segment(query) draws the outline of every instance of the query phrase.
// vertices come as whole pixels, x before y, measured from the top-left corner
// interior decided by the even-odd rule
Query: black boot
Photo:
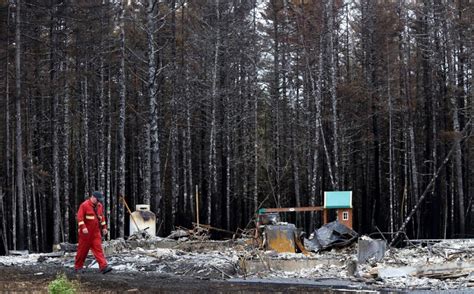
[[[111,267],[107,265],[104,269],[101,270],[101,273],[104,274],[108,273],[108,272],[112,271],[112,267]]]

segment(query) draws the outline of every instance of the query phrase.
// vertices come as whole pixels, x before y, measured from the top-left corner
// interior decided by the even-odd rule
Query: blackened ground
[[[89,270],[82,274],[76,274],[72,269],[43,264],[32,266],[0,266],[0,293],[46,293],[48,284],[60,273],[64,273],[70,280],[77,281],[79,288],[79,292],[86,293],[92,292],[99,293],[120,293],[127,292],[150,293],[270,293],[350,293],[343,290],[337,290],[332,287],[326,287],[294,284],[260,283],[233,282],[222,280],[206,280],[189,277],[147,272],[123,272],[113,271],[104,275],[95,270]]]

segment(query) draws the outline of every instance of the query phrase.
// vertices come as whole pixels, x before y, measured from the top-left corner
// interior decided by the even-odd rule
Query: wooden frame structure
[[[324,206],[297,207],[279,208],[262,208],[258,210],[257,217],[257,230],[260,225],[259,220],[260,220],[259,216],[263,214],[269,213],[290,212],[306,212],[323,211],[323,224],[327,224],[329,221],[329,215],[328,211],[331,209],[336,209],[337,213],[337,218],[339,222],[352,229],[353,225],[352,218],[353,220],[352,201],[352,191],[325,191],[324,194]]]

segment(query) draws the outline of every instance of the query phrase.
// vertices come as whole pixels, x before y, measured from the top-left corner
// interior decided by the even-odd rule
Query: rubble
[[[325,251],[309,252],[305,255],[298,253],[281,253],[270,250],[262,250],[250,239],[241,239],[221,241],[207,240],[173,239],[150,236],[146,238],[117,239],[103,243],[108,260],[115,272],[152,272],[169,274],[179,276],[188,276],[204,279],[235,280],[295,280],[307,283],[318,283],[322,281],[329,283],[342,283],[350,287],[370,289],[428,290],[432,291],[447,290],[470,290],[474,285],[474,240],[459,242],[442,241],[405,248],[389,248],[381,259],[369,258],[364,262],[359,262],[359,243],[353,243],[343,248],[329,248]],[[75,252],[62,252],[46,254],[32,254],[0,257],[0,266],[16,266],[40,264],[73,269]],[[95,271],[99,267],[92,257],[86,261],[87,271]],[[369,237],[362,240],[370,241]]]
[[[438,265],[430,265],[418,267],[414,275],[421,277],[426,277],[440,279],[447,279],[456,278],[464,276],[468,276],[470,273],[474,272],[474,263],[470,263],[456,262],[455,263],[451,262],[452,263],[445,263]]]
[[[58,251],[71,252],[76,252],[77,250],[77,244],[73,244],[66,242],[64,242],[59,244],[59,248],[57,248]]]
[[[108,257],[109,263],[115,270],[124,271],[153,271],[178,275],[184,275],[205,278],[214,278],[223,279],[222,275],[229,277],[236,275],[238,269],[236,265],[239,257],[232,252],[211,251],[213,252],[194,253],[173,249],[164,249],[160,248],[151,250],[146,250],[141,248],[137,248],[128,253],[113,255]]]
[[[335,247],[341,247],[349,245],[357,239],[358,234],[353,230],[336,220],[336,221],[331,222],[324,225],[315,231],[309,239],[304,239],[304,246],[309,250],[316,252],[330,248]]]
[[[177,239],[185,237],[188,237],[190,235],[189,232],[182,229],[177,229],[179,230],[172,231],[170,235],[168,235],[167,239]]]
[[[461,289],[469,287],[470,283],[469,272],[474,271],[472,267],[474,260],[474,240],[470,239],[466,239],[461,242],[457,241],[444,240],[432,245],[423,247],[422,245],[406,248],[390,248],[382,261],[370,264],[359,264],[361,276],[369,280],[379,280],[375,285],[395,288],[410,289],[416,289],[427,288],[433,290],[440,290]],[[448,275],[452,270],[453,276]],[[450,261],[456,261],[451,264]]]
[[[384,256],[387,249],[387,244],[385,240],[376,240],[369,238],[371,237],[363,236],[358,240],[358,262],[364,263],[365,262],[374,261],[378,262],[382,260]]]

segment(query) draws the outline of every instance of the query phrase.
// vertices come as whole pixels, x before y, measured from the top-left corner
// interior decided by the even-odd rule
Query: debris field
[[[157,237],[118,239],[104,242],[104,248],[109,264],[114,268],[114,272],[155,272],[204,279],[239,281],[282,281],[289,280],[309,283],[326,279],[341,282],[345,288],[364,289],[431,290],[474,290],[474,239],[422,241],[415,242],[404,248],[391,248],[385,251],[382,258],[375,254],[360,260],[359,243],[363,240],[371,242],[369,237],[363,236],[356,242],[341,248],[335,248],[305,253],[281,253],[271,250],[264,250],[255,245],[251,238],[242,238],[224,241],[204,240],[193,240],[186,236],[178,237],[174,239]],[[74,244],[61,244],[59,250],[53,253],[33,254],[12,251],[10,255],[0,257],[0,267],[18,267],[45,264],[72,269],[74,265],[75,249]],[[92,257],[86,260],[86,271],[98,271],[98,265]]]

